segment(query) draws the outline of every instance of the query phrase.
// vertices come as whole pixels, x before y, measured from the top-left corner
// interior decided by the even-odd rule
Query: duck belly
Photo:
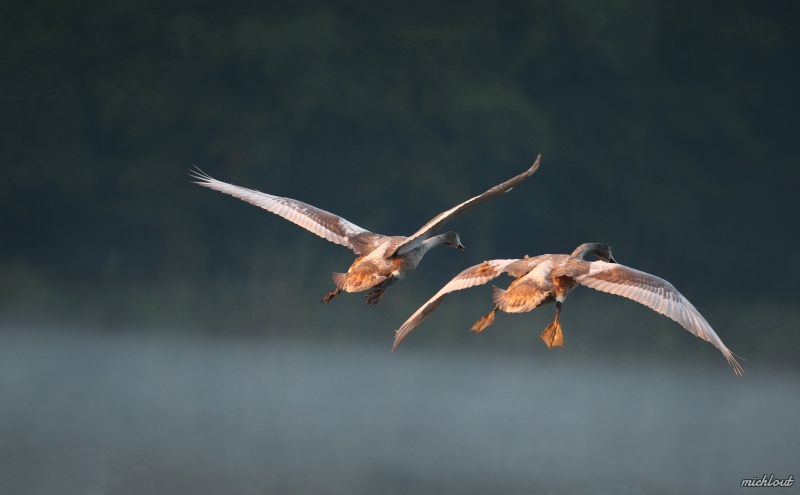
[[[578,284],[575,280],[569,277],[556,277],[554,280],[553,287],[552,291],[554,296],[553,301],[564,302],[567,296]]]

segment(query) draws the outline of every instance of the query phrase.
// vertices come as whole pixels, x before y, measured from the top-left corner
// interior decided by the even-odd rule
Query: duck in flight
[[[444,225],[472,208],[509,191],[529,177],[539,168],[541,158],[540,154],[534,163],[527,171],[472,198],[438,215],[409,237],[380,235],[368,231],[336,215],[296,200],[272,195],[219,181],[197,169],[191,171],[191,175],[199,185],[233,196],[272,212],[330,241],[351,248],[358,256],[346,273],[333,273],[333,280],[337,287],[320,301],[327,304],[343,290],[347,292],[357,292],[372,289],[367,295],[366,304],[377,304],[383,296],[387,287],[401,280],[417,266],[426,252],[434,247],[442,245],[464,250],[459,234],[452,232],[431,236]]]
[[[678,292],[672,284],[660,278],[616,263],[608,244],[588,243],[580,246],[570,255],[548,254],[520,259],[493,260],[468,268],[456,276],[418,310],[397,330],[393,348],[393,352],[408,334],[424,320],[442,301],[448,293],[487,283],[505,272],[516,279],[505,290],[495,287],[493,297],[495,308],[476,322],[471,330],[479,333],[494,322],[495,313],[499,310],[509,313],[528,312],[541,305],[556,302],[556,314],[554,320],[544,331],[541,336],[548,347],[563,346],[563,334],[559,319],[562,304],[566,297],[576,286],[581,285],[628,298],[640,303],[674,320],[691,333],[711,343],[721,351],[738,376],[744,372],[733,354],[723,343],[708,323],[689,301]],[[589,262],[582,259],[589,254],[595,255],[600,261]]]

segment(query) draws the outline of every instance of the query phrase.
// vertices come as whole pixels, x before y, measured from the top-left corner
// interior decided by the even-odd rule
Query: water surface
[[[32,330],[6,326],[0,335],[0,493],[13,495],[51,493],[73,494],[328,493],[339,494],[412,493],[639,494],[738,493],[741,479],[768,474],[797,477],[800,454],[800,383],[793,372],[748,367],[748,373],[739,379],[719,359],[700,369],[669,362],[615,363],[569,359],[534,360],[527,354],[404,348],[390,355],[388,345],[281,342],[253,339],[228,340],[148,333],[107,334],[92,332]],[[787,489],[762,489],[798,494],[797,486]]]

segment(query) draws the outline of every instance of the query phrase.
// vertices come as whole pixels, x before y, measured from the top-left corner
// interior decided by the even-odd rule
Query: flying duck
[[[562,304],[568,294],[579,284],[634,300],[674,320],[691,333],[711,343],[721,351],[738,376],[744,371],[730,351],[695,307],[666,280],[619,264],[614,260],[610,246],[600,243],[589,243],[579,246],[571,255],[549,254],[519,259],[493,260],[468,268],[456,276],[409,318],[396,332],[393,351],[397,348],[404,338],[432,312],[450,292],[484,284],[504,273],[516,278],[505,290],[495,287],[493,297],[495,308],[476,322],[470,330],[478,333],[494,323],[495,313],[499,310],[509,313],[528,312],[543,304],[556,302],[556,314],[552,323],[544,330],[541,337],[548,347],[563,346],[563,334],[559,319]],[[600,261],[589,262],[582,259],[588,254],[594,254]]]
[[[442,245],[464,250],[458,233],[452,232],[431,236],[442,226],[472,208],[509,191],[532,175],[540,165],[541,154],[527,171],[472,198],[438,215],[409,237],[380,235],[368,231],[336,215],[293,199],[276,196],[218,181],[198,169],[191,170],[190,176],[197,180],[196,184],[233,196],[272,212],[330,241],[351,248],[358,256],[346,273],[333,273],[333,280],[337,287],[320,301],[327,304],[343,290],[347,292],[358,292],[373,288],[367,295],[366,305],[377,304],[383,296],[387,287],[401,280],[417,266],[426,252],[434,247]]]

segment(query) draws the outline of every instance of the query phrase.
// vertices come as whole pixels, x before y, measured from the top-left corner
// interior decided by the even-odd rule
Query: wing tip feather
[[[193,168],[189,168],[188,176],[193,179],[197,180],[191,182],[201,185],[205,185],[210,183],[215,180],[211,176],[204,172],[195,165],[193,165]]]
[[[528,171],[531,175],[538,170],[539,167],[541,162],[542,155],[543,154],[539,153],[535,161]]]
[[[734,371],[737,376],[741,376],[744,374],[744,370],[742,366],[738,362],[736,358],[737,357],[740,359],[744,360],[744,358],[737,356],[731,351],[727,348],[724,348],[723,354],[724,354],[728,362]]]

